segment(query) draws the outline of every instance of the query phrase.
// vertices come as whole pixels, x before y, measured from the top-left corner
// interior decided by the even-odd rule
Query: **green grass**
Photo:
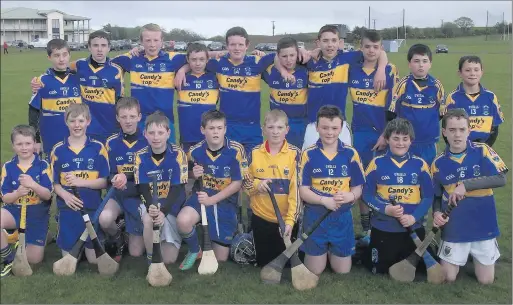
[[[493,285],[486,287],[478,285],[473,275],[472,264],[462,269],[457,282],[450,285],[434,286],[429,284],[419,275],[419,282],[408,284],[394,282],[384,276],[373,276],[360,266],[354,266],[350,274],[345,276],[335,275],[328,269],[322,274],[318,287],[314,290],[306,292],[296,292],[291,286],[289,273],[285,275],[281,285],[271,286],[262,284],[259,279],[259,270],[254,267],[225,263],[221,264],[217,274],[209,277],[200,277],[195,270],[180,272],[175,264],[169,268],[174,277],[171,287],[158,289],[150,288],[145,279],[147,269],[143,258],[123,258],[119,272],[113,279],[106,279],[97,274],[96,267],[81,263],[75,276],[63,278],[52,274],[52,265],[60,256],[55,244],[47,246],[45,260],[40,266],[34,266],[34,275],[28,278],[11,277],[1,281],[1,303],[8,303],[511,303],[512,298],[511,195],[511,175],[508,175],[509,182],[507,187],[497,190],[496,196],[501,234],[499,241],[501,255],[496,270],[496,280]],[[460,83],[456,73],[458,59],[463,54],[451,50],[469,53],[479,53],[484,63],[485,72],[483,84],[498,95],[507,121],[501,126],[499,138],[494,146],[511,169],[511,91],[511,49],[509,44],[497,41],[485,43],[483,39],[471,38],[466,39],[423,41],[433,47],[439,43],[447,43],[452,53],[433,55],[432,74],[441,80],[448,94]],[[29,51],[21,53],[12,52],[7,56],[1,56],[1,157],[2,163],[12,157],[9,138],[10,129],[17,123],[27,122],[27,103],[30,97],[29,83],[31,78],[43,72],[49,64],[43,51]],[[402,76],[408,72],[404,47],[401,52],[388,54],[390,61],[397,65]],[[268,109],[267,88],[264,84],[262,98],[262,114]],[[85,53],[72,53],[75,59],[88,55]],[[408,41],[408,45],[412,45],[414,41]],[[359,222],[354,226],[359,230]]]

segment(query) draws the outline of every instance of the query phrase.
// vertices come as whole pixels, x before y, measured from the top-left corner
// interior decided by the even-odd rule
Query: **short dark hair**
[[[246,40],[246,45],[250,44],[249,43],[249,36],[247,32],[243,27],[237,26],[229,29],[226,33],[225,38],[227,44],[228,42],[228,38],[232,36],[241,36],[245,38]]]
[[[137,109],[138,113],[141,113],[139,101],[136,98],[132,97],[121,97],[116,103],[115,107],[116,111],[116,115],[118,115],[120,110],[123,109],[133,109],[133,108]]]
[[[297,41],[293,38],[289,36],[288,37],[284,37],[279,40],[277,44],[277,53],[278,53],[283,49],[294,47],[298,52],[298,46]]]
[[[49,57],[52,54],[53,50],[59,50],[65,48],[66,48],[69,53],[69,47],[66,41],[62,39],[56,38],[58,39],[53,39],[48,42],[47,47],[47,53]]]
[[[148,116],[145,121],[145,130],[148,130],[149,126],[153,124],[164,127],[168,130],[170,130],[170,124],[169,120],[165,114],[163,112],[159,111],[155,111],[155,112]]]
[[[320,120],[320,118],[327,118],[331,120],[332,120],[337,117],[341,119],[343,125],[344,119],[344,118],[341,111],[339,107],[332,105],[325,105],[320,108],[317,114],[316,124],[318,125]]]
[[[318,33],[318,39],[320,39],[323,33],[328,32],[332,33],[336,35],[338,36],[336,37],[340,37],[340,33],[338,27],[333,25],[325,25],[323,26],[322,26]]]
[[[363,39],[367,39],[374,43],[380,42],[382,40],[381,36],[378,31],[374,30],[364,30],[362,34],[362,42],[363,40]]]
[[[201,126],[206,129],[206,125],[208,124],[208,122],[216,120],[224,120],[226,125],[226,117],[224,113],[216,109],[212,109],[204,112],[203,113],[201,117]]]
[[[409,136],[412,141],[415,139],[415,135],[414,131],[413,126],[410,121],[407,120],[402,118],[395,118],[386,125],[384,132],[384,137],[387,141],[391,137],[393,133]]]
[[[480,58],[480,57],[473,55],[467,55],[469,56],[464,56],[460,58],[458,65],[458,68],[460,72],[465,62],[471,63],[475,63],[480,65],[482,70],[482,62]]]
[[[462,108],[452,108],[454,109],[449,109],[444,115],[442,118],[442,128],[444,128],[445,129],[447,125],[447,121],[452,118],[456,118],[460,119],[462,118],[467,120],[468,126],[470,126],[470,119],[468,113]]]
[[[424,55],[428,56],[429,60],[432,61],[432,53],[430,49],[427,45],[421,44],[413,44],[408,51],[407,55],[407,59],[409,63],[410,62],[414,55]]]
[[[19,124],[21,125],[17,125],[12,129],[11,134],[11,143],[14,143],[14,140],[17,135],[21,135],[25,136],[30,137],[35,141],[36,141],[36,133],[35,129],[31,126],[24,124]]]
[[[203,44],[199,43],[191,43],[187,46],[186,57],[189,58],[190,54],[194,52],[205,52],[207,59],[209,58],[208,52],[209,52],[208,48]]]
[[[95,38],[103,38],[107,40],[109,46],[111,45],[110,38],[109,39],[109,34],[104,31],[100,30],[96,31],[95,31],[89,35],[88,42],[88,46],[91,46],[91,41]]]

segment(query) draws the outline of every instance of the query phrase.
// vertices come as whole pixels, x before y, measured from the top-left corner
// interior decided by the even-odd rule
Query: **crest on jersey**
[[[298,79],[296,80],[297,88],[303,88],[303,81],[302,79]]]
[[[412,173],[411,176],[411,183],[413,184],[417,184],[418,182],[418,174],[414,173]]]
[[[90,158],[88,160],[88,164],[87,169],[92,170],[94,167],[94,159]]]
[[[447,246],[446,246],[444,248],[444,255],[446,256],[450,256],[452,248],[451,250],[451,247]]]
[[[207,86],[210,90],[211,89],[213,88],[213,81],[211,80],[207,80]]]
[[[485,115],[489,115],[489,106],[485,105],[484,107],[483,105],[483,114]]]
[[[225,178],[230,177],[230,168],[229,166],[225,166],[224,169],[224,176]]]
[[[74,96],[79,96],[80,94],[77,87],[73,87],[73,92]]]
[[[102,79],[103,87],[107,88],[108,86],[108,80],[104,78]]]
[[[160,70],[161,72],[165,72],[166,70],[166,64],[165,63],[161,63],[160,66]]]
[[[288,167],[285,167],[284,170],[284,175],[287,176],[289,175],[289,171],[290,172]]]
[[[234,74],[240,74],[240,68],[234,68]]]
[[[474,165],[473,168],[473,175],[477,177],[478,176],[480,176],[480,166],[478,165]]]
[[[168,179],[171,180],[173,169],[171,168],[169,169],[168,170]]]
[[[341,172],[342,176],[348,176],[348,174],[347,169],[348,169],[346,165],[342,165],[341,168]]]
[[[244,71],[245,69],[245,74],[248,76],[252,75],[251,74],[251,67],[245,67]]]

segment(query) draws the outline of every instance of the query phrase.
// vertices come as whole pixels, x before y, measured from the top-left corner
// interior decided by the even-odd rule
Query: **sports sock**
[[[123,243],[123,239],[120,237],[122,237],[122,233],[120,229],[119,228],[116,232],[116,234],[111,237],[113,238],[115,242],[118,247]]]
[[[360,218],[362,229],[362,231],[366,234],[370,229],[370,213],[365,213],[367,214],[362,214],[361,213]]]
[[[9,245],[6,246],[6,247],[0,250],[0,255],[3,262],[9,264],[7,263],[11,263],[14,260],[15,254],[12,250],[11,246]]]
[[[197,253],[200,251],[199,240],[197,235],[196,228],[194,225],[193,228],[191,232],[187,233],[182,235],[183,240],[186,242],[189,248],[189,252],[193,253]]]

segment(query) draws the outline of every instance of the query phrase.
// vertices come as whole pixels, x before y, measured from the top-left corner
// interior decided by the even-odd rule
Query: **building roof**
[[[46,14],[53,12],[57,12],[62,14],[64,20],[89,20],[92,18],[66,14],[66,13],[54,9],[50,10],[39,10],[30,8],[18,7],[12,8],[6,8],[1,10],[1,19],[11,20],[28,19],[40,19],[45,20],[47,19]]]

